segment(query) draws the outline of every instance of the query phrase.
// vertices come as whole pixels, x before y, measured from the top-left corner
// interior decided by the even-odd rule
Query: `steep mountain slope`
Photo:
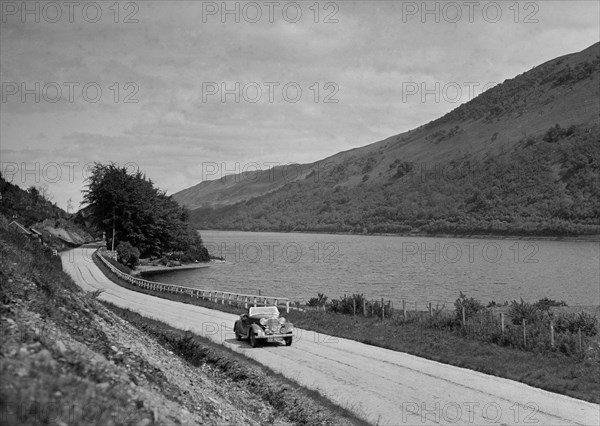
[[[600,42],[583,51],[554,59],[491,89],[439,119],[413,130],[370,145],[337,154],[313,164],[284,167],[257,175],[242,174],[215,181],[205,182],[174,195],[176,200],[192,209],[191,218],[201,228],[258,230],[350,232],[420,232],[554,234],[576,234],[597,233],[600,214],[599,159]]]

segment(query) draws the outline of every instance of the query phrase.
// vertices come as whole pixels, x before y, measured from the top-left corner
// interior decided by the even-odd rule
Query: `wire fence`
[[[431,302],[418,302],[405,299],[395,303],[391,300],[367,298],[359,294],[329,300],[322,293],[316,298],[312,298],[301,309],[310,312],[332,312],[350,316],[371,318],[381,321],[388,321],[397,326],[417,322],[422,326],[454,333],[464,336],[505,346],[519,347],[526,350],[559,351],[568,354],[584,353],[590,351],[600,357],[599,321],[596,315],[583,311],[566,313],[553,311],[551,307],[543,305],[514,302],[510,305],[484,307],[475,300],[466,298],[462,295],[452,306]]]

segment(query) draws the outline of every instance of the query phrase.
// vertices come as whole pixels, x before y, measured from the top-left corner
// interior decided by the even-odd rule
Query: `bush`
[[[133,269],[139,264],[140,252],[137,248],[133,247],[128,241],[123,241],[118,244],[116,251],[117,251],[118,261]]]
[[[317,298],[312,298],[307,302],[307,306],[312,307],[322,307],[326,305],[327,300],[327,296],[326,296],[322,293],[318,293]]]
[[[558,307],[567,306],[567,304],[563,301],[557,302],[556,300],[545,298],[544,298],[533,304],[538,308],[543,311],[549,311],[551,306],[552,307]]]
[[[339,313],[353,315],[356,311],[356,314],[363,314],[364,312],[363,306],[366,300],[363,294],[355,294],[351,296],[344,295],[341,299],[332,299],[330,304],[328,306],[328,311]],[[378,305],[377,301],[374,305]],[[381,308],[379,308],[379,312],[381,312]]]
[[[546,133],[543,138],[544,142],[553,143],[557,142],[561,139],[572,135],[575,131],[575,126],[573,125],[567,129],[561,128],[560,124],[556,124],[555,126],[550,128]]]
[[[468,298],[460,291],[460,296],[455,302],[455,309],[456,319],[462,321],[462,310],[464,306],[465,312],[465,318],[467,321],[483,308],[483,305],[477,300],[472,297]]]
[[[573,313],[567,314],[560,314],[556,319],[555,330],[559,333],[569,332],[575,334],[581,329],[582,334],[589,336],[597,335],[599,327],[597,317],[583,312],[577,314]]]
[[[538,306],[537,304],[532,304],[524,302],[522,298],[520,303],[513,301],[511,302],[508,315],[512,317],[512,323],[516,325],[522,324],[522,321],[525,320],[527,324],[537,323],[542,320],[543,316],[542,310]]]

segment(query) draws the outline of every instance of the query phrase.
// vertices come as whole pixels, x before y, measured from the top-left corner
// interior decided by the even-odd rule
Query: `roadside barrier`
[[[282,297],[275,297],[256,295],[242,294],[220,291],[199,289],[190,287],[155,282],[132,276],[119,270],[106,259],[99,250],[96,252],[99,258],[114,274],[135,286],[150,290],[180,294],[186,294],[192,297],[210,301],[217,303],[248,307],[251,306],[280,306],[285,307],[287,313],[289,313],[290,307],[290,299]]]

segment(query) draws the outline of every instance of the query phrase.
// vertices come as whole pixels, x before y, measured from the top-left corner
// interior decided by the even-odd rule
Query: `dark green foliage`
[[[559,124],[554,125],[556,126],[550,128],[543,137],[543,141],[550,143],[554,143],[559,141],[559,140],[572,135],[575,131],[575,126],[571,126],[567,129],[563,129]]]
[[[345,314],[354,314],[355,311],[357,315],[358,314],[363,314],[363,304],[366,300],[363,294],[354,294],[351,296],[347,296],[345,295],[339,299],[332,299],[330,303],[327,305],[327,309],[332,312],[335,312]]]
[[[345,295],[338,299],[331,299],[330,303],[325,303],[327,297],[319,293],[319,297],[322,301],[322,306],[324,305],[329,312],[338,313],[348,315],[355,315],[378,317],[384,316],[391,317],[394,312],[391,301],[370,301],[362,294],[354,294],[350,296]],[[315,300],[314,298],[310,300]]]
[[[513,301],[511,302],[509,310],[509,314],[512,320],[512,323],[517,325],[522,324],[522,321],[525,320],[527,324],[534,323],[543,320],[543,312],[537,304],[532,304],[525,302],[521,299],[520,303]]]
[[[462,313],[464,308],[465,315],[465,319],[468,320],[470,319],[481,310],[483,309],[483,305],[478,301],[472,297],[468,299],[461,291],[459,297],[454,303],[455,309],[455,315],[456,319],[462,321]]]
[[[47,219],[55,219],[53,220],[65,219],[69,217],[67,213],[46,198],[40,190],[35,187],[31,187],[26,191],[9,182],[0,173],[0,192],[1,196],[0,207],[0,213],[10,220],[16,220],[24,226],[31,226],[36,223],[42,222]]]
[[[115,267],[122,272],[127,274],[131,274],[132,273],[132,269],[127,266],[126,265],[115,260],[111,257],[109,257],[105,256],[104,258]],[[100,267],[100,263],[99,260],[96,264]],[[105,271],[109,271],[107,267]]]
[[[362,168],[353,164],[351,159],[320,172],[318,180],[308,179],[289,183],[281,190],[237,204],[215,209],[203,208],[192,211],[189,215],[197,228],[230,229],[253,231],[282,231],[372,233],[481,234],[502,235],[574,236],[599,233],[600,199],[600,126],[552,130],[551,142],[544,141],[542,136],[524,138],[519,148],[482,159],[467,155],[463,159],[431,164],[417,164],[400,160],[389,163],[383,183],[374,176],[360,185],[350,186],[322,183],[340,181],[348,175],[361,173]]]
[[[544,298],[539,300],[539,301],[534,304],[538,306],[539,310],[540,309],[543,311],[547,311],[551,308],[549,307],[554,307],[567,306],[566,302],[562,301],[559,302],[555,300],[546,298]]]
[[[121,241],[116,249],[118,257],[118,261],[133,269],[139,264],[139,260],[140,254],[139,250],[131,245],[128,241]]]
[[[327,301],[327,296],[326,296],[322,293],[318,293],[318,294],[317,298],[312,298],[307,302],[307,306],[312,307],[322,307],[326,305]]]
[[[585,335],[590,336],[594,336],[598,334],[599,329],[598,318],[584,312],[576,314],[575,313],[559,315],[556,319],[555,328],[558,332],[563,332],[578,333],[579,329]]]
[[[153,183],[139,170],[130,174],[126,168],[121,168],[112,163],[107,165],[96,163],[88,180],[87,190],[84,191],[84,200],[89,206],[92,218],[96,226],[104,231],[107,237],[107,248],[112,247],[112,237],[114,229],[115,246],[123,241],[127,241],[140,252],[141,256],[155,256],[178,251],[183,252],[183,258],[190,260],[209,261],[208,254],[198,234],[189,224],[187,211],[163,192],[155,188]]]

